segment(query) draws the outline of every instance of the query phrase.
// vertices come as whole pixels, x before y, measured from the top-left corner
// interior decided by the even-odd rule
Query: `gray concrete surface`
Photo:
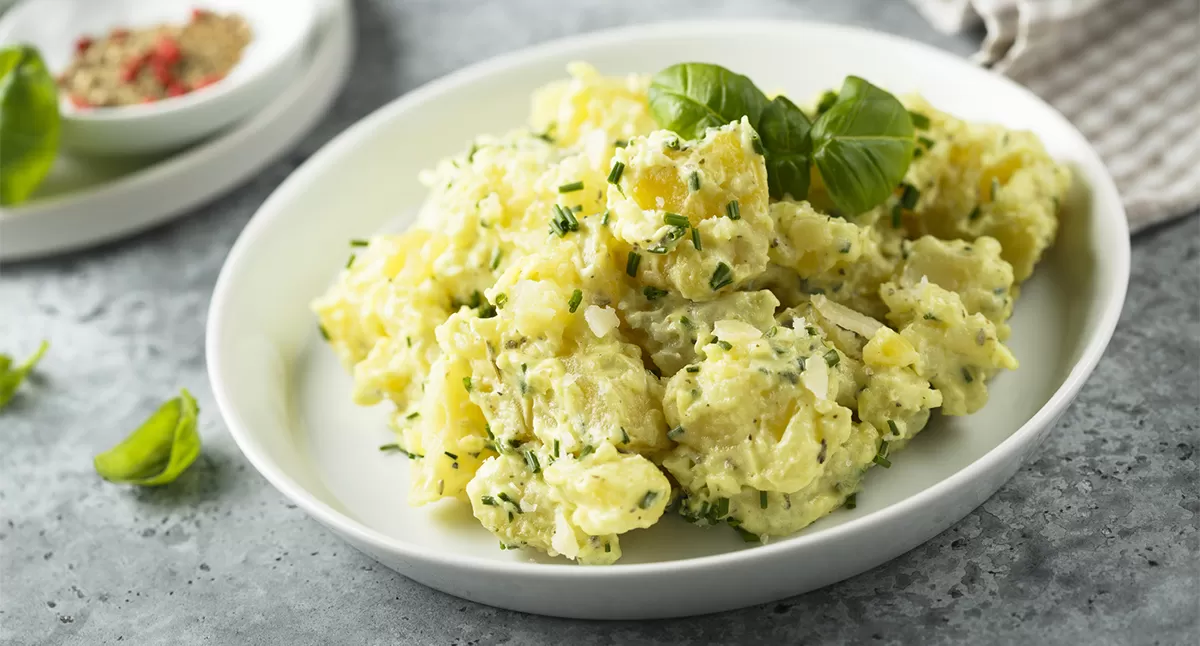
[[[716,15],[778,16],[855,23],[918,38],[961,54],[972,50],[972,39],[938,36],[904,2],[669,1],[551,1],[378,0],[359,4],[357,73],[331,115],[292,153],[231,194],[168,226],[85,253],[4,267],[0,276],[0,351],[26,352],[44,337],[54,342],[38,381],[0,415],[0,642],[7,644],[538,644],[745,643],[1016,644],[1185,644],[1198,637],[1197,460],[1200,383],[1200,218],[1167,225],[1136,237],[1129,302],[1107,355],[1036,461],[964,521],[913,552],[853,579],[804,596],[721,615],[658,622],[600,623],[547,619],[485,607],[446,596],[399,577],[344,545],[286,501],[251,469],[229,438],[212,401],[203,366],[203,325],[210,293],[227,250],[256,207],[285,176],[339,130],[398,94],[476,60],[566,34],[632,22]],[[90,466],[91,455],[113,443],[181,385],[200,399],[205,453],[194,467],[172,486],[142,491],[102,483]]]

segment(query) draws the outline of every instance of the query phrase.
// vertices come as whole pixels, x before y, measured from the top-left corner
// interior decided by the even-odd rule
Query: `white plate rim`
[[[289,176],[255,213],[231,249],[214,288],[206,333],[206,358],[212,391],[234,441],[253,466],[278,490],[321,523],[373,549],[449,569],[515,576],[543,576],[555,579],[593,580],[668,574],[673,570],[711,566],[737,566],[870,530],[871,525],[883,525],[935,501],[1014,460],[1029,445],[1036,444],[1071,403],[1099,361],[1117,325],[1128,287],[1130,260],[1128,223],[1113,178],[1106,170],[1091,189],[1092,199],[1110,201],[1121,216],[1113,223],[1121,229],[1111,236],[1124,243],[1108,250],[1105,264],[1112,284],[1094,333],[1073,367],[1049,400],[1008,438],[969,465],[912,496],[867,515],[813,533],[797,535],[779,542],[733,552],[649,563],[617,564],[606,567],[581,567],[572,563],[535,563],[498,561],[470,555],[451,555],[405,544],[369,527],[322,502],[280,469],[248,432],[221,379],[227,365],[217,349],[224,335],[225,304],[240,267],[271,218],[281,212],[274,205],[285,201],[289,193],[319,171],[314,161],[352,146],[392,114],[503,69],[517,66],[566,49],[607,44],[640,37],[724,32],[784,31],[795,28],[828,30],[885,40],[890,44],[919,49],[954,66],[971,64],[934,46],[874,30],[819,21],[795,20],[697,20],[664,22],[609,29],[554,40],[478,62],[427,83],[382,106],[339,134]],[[996,76],[997,81],[1045,106],[1032,92],[1007,78]],[[1085,139],[1066,118],[1054,110],[1062,126]],[[1085,152],[1098,167],[1105,168],[1090,144]]]
[[[318,38],[295,86],[262,108],[213,138],[152,165],[103,183],[15,207],[0,208],[0,261],[14,262],[47,257],[89,248],[130,236],[190,213],[193,209],[230,190],[288,150],[305,135],[335,101],[348,74],[354,47],[352,26],[353,14],[349,0],[326,0],[318,3],[318,14],[311,31]],[[3,242],[12,232],[3,230],[7,227],[22,226],[38,218],[60,217],[60,213],[82,208],[96,200],[128,200],[149,195],[158,186],[193,172],[198,167],[207,167],[226,156],[249,130],[262,128],[272,116],[299,103],[312,106],[301,113],[303,128],[290,128],[281,145],[271,145],[263,150],[273,150],[243,174],[227,177],[190,199],[180,199],[152,209],[156,214],[121,220],[98,233],[65,243],[44,243],[24,244],[22,250],[12,253]]]

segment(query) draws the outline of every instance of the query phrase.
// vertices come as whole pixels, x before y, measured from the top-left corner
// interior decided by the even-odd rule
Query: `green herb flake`
[[[686,228],[690,226],[690,222],[687,217],[679,214],[667,212],[668,213],[664,213],[663,219],[665,224],[682,228]]]
[[[829,349],[823,356],[826,362],[829,367],[833,367],[838,365],[840,361],[840,356],[836,349]]]
[[[473,389],[472,378],[469,376],[462,378],[462,383],[464,388],[469,394]]]
[[[990,201],[994,202],[997,198],[1001,185],[999,179],[995,177],[993,177],[991,182]]]
[[[922,130],[927,130],[930,126],[930,120],[926,115],[913,111],[908,111],[914,128]]]
[[[495,306],[502,309],[507,302],[508,298],[506,293],[501,292],[495,296]]]
[[[636,277],[641,259],[641,255],[636,252],[630,251],[627,258],[626,273],[632,277]]]
[[[846,508],[851,510],[856,508],[857,504],[857,494],[852,492],[846,499],[844,505]]]
[[[354,263],[356,259],[356,254],[351,254],[348,259],[344,267],[346,269],[350,269]]]
[[[540,472],[541,468],[536,454],[532,450],[524,452],[524,459],[531,472],[535,474]]]
[[[685,368],[686,372],[691,373],[696,373],[700,372],[700,366],[699,366],[692,365]]]
[[[973,221],[977,219],[981,214],[981,205],[976,205],[970,212],[967,217],[969,221]]]
[[[684,315],[679,318],[681,324],[686,328],[690,329],[694,329],[695,325],[690,318]]]
[[[406,419],[411,420],[416,419],[420,417],[420,412],[418,411],[414,411],[406,416]]]
[[[568,301],[569,311],[571,313],[575,313],[582,302],[583,296],[581,289],[575,289]]]
[[[94,458],[94,467],[99,475],[110,482],[150,486],[162,485],[172,482],[194,462],[201,450],[201,440],[197,428],[198,407],[195,400],[187,390],[183,389],[178,397],[169,400],[119,444]]]
[[[651,507],[659,496],[659,493],[655,491],[647,491],[639,502],[639,507],[644,510]]]
[[[740,527],[734,527],[745,543],[761,543],[761,537]]]
[[[732,271],[726,263],[720,262],[715,269],[710,281],[710,287],[714,292],[733,283]]]
[[[601,225],[604,226],[608,225],[610,218],[610,212],[607,208],[602,214],[600,220]]]
[[[689,176],[688,181],[689,190],[693,192],[699,191],[701,187],[701,178],[698,171],[692,171]]]
[[[561,185],[557,189],[559,193],[569,193],[579,191],[584,188],[584,183],[580,181],[573,182]]]
[[[893,228],[900,228],[902,221],[902,205],[898,202],[891,208],[891,224]]]
[[[483,495],[480,499],[481,503],[488,506],[497,506],[496,499],[489,495]],[[505,547],[502,543],[502,549]]]
[[[920,196],[920,191],[915,187],[910,184],[906,183],[902,185],[903,189],[899,202],[902,207],[911,211],[916,205]]]
[[[961,370],[962,376],[965,383],[969,384],[973,382],[974,378],[969,368],[964,366]]]
[[[459,456],[456,454],[446,451],[442,452],[448,457],[452,459],[453,460],[457,460]]]
[[[717,340],[716,343],[719,347],[726,351],[732,350],[732,344],[726,341],[722,340]]]
[[[627,432],[623,427],[620,427],[622,438],[622,444],[630,444],[630,437]]]
[[[618,184],[625,168],[625,163],[618,161],[614,161],[607,179],[608,183],[616,185]]]
[[[628,141],[621,139],[616,139],[613,144],[615,148],[623,148],[628,145]]]
[[[670,439],[676,441],[686,432],[683,426],[678,426],[668,431],[667,436]]]
[[[768,509],[768,493],[765,491],[759,491],[759,504],[761,509]]]
[[[560,440],[556,439],[553,441],[552,455],[556,458],[560,456]]]
[[[327,329],[322,325],[318,324],[318,330],[321,336],[324,341],[329,342],[331,339]]]
[[[364,239],[354,239],[350,240],[350,247],[365,247],[369,245],[369,241]]]
[[[738,200],[733,200],[726,204],[726,215],[732,220],[740,220],[740,206]]]
[[[585,447],[581,450],[579,454],[578,459],[582,460],[583,459],[595,451],[595,447],[591,445],[585,445]]]
[[[702,251],[702,244],[699,229],[697,228],[692,228],[691,233],[691,237],[694,248],[698,251]]]
[[[889,449],[889,444],[887,441],[883,441],[873,459],[874,463],[885,468],[890,468],[891,464],[890,460],[888,459]]]
[[[890,419],[886,421],[891,433],[894,437],[899,438],[901,434],[895,421]]]
[[[926,149],[931,149],[936,143],[936,141],[925,136],[918,136],[917,141]]]
[[[497,248],[493,253],[490,263],[490,267],[493,271],[497,270],[501,263],[503,255],[502,249]]]
[[[652,286],[647,286],[643,288],[643,294],[646,299],[652,301],[668,294],[668,291]]]

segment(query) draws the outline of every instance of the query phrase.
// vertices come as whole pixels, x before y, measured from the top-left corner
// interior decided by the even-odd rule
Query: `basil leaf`
[[[201,443],[197,428],[198,407],[194,398],[184,388],[179,396],[166,402],[148,419],[122,442],[110,450],[95,456],[94,465],[96,472],[109,482],[151,486],[170,483],[191,465],[200,453]]]
[[[851,76],[846,79],[835,103],[814,123],[811,134],[814,146],[813,160],[833,202],[845,216],[857,215],[885,201],[904,177],[912,158],[914,130],[909,113],[894,96],[862,79]]]
[[[770,197],[777,200],[789,195],[796,200],[807,199],[810,176],[810,157],[812,152],[811,127],[807,116],[786,97],[778,96],[763,110],[758,131],[766,150],[766,164]]]
[[[36,50],[29,46],[21,45],[0,50],[0,205],[14,205],[27,199],[49,171],[57,152],[60,129],[56,83]]]
[[[748,78],[717,65],[702,63],[680,63],[663,69],[652,78],[648,95],[651,114],[660,127],[676,132],[686,139],[697,139],[703,136],[706,128],[723,126],[747,116],[751,125],[757,129],[760,117],[768,102],[765,96]]]
[[[4,408],[12,399],[20,386],[48,349],[49,345],[48,341],[43,341],[35,354],[14,369],[12,365],[13,361],[11,356],[0,354],[0,409]]]

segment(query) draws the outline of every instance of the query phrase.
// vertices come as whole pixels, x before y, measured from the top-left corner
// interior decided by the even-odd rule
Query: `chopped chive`
[[[557,458],[560,454],[560,441],[556,438],[553,443],[553,448],[552,455]]]
[[[659,246],[651,247],[646,250],[649,253],[657,255],[663,255],[667,253],[668,249],[664,246]]]
[[[643,294],[647,300],[651,300],[652,301],[668,294],[668,291],[652,286],[647,286],[643,288]]]
[[[655,491],[647,491],[639,503],[639,507],[642,509],[648,509],[660,495]]]
[[[506,293],[498,293],[495,298],[495,304],[497,308],[502,308],[507,302],[508,298]]]
[[[846,499],[844,505],[848,509],[855,509],[857,505],[857,494],[852,492]]]
[[[745,543],[752,543],[761,542],[761,538],[759,536],[740,527],[735,527],[735,532],[736,530]]]
[[[622,444],[629,444],[630,438],[626,430],[621,426],[620,429],[622,436]]]
[[[716,343],[719,347],[726,351],[730,351],[733,347],[732,344],[724,340],[717,340]]]
[[[965,383],[969,384],[973,382],[974,378],[969,369],[969,368],[964,366],[961,370],[962,375]]]
[[[718,499],[713,509],[715,519],[723,518],[728,515],[729,505],[729,499],[723,497]]]
[[[972,221],[977,219],[981,214],[981,209],[980,205],[976,205],[968,215],[968,220]]]
[[[557,217],[556,218],[560,228],[565,232],[570,231],[578,231],[579,227],[578,220],[571,210],[560,205],[555,204],[552,208]]]
[[[502,259],[503,253],[501,249],[497,248],[494,252],[492,256],[490,266],[493,271],[498,269]]]
[[[414,411],[406,416],[406,419],[411,420],[416,419],[420,417],[420,412],[418,411]]]
[[[318,327],[319,332],[325,341],[330,341],[331,338],[327,330],[324,326],[319,324]]]
[[[444,450],[444,454],[449,457],[453,460],[457,460],[459,456],[455,454]]]
[[[411,348],[413,344],[412,345],[412,341],[411,336],[406,336],[406,341],[407,347]]]
[[[668,431],[667,436],[669,439],[676,440],[680,437],[685,433],[685,429],[681,426],[678,426]]]
[[[926,115],[912,111],[909,111],[910,117],[914,128],[924,130],[929,128],[930,124],[930,120]]]
[[[355,247],[365,247],[369,245],[369,241],[364,239],[350,239],[350,246]]]
[[[695,192],[700,190],[701,184],[701,179],[698,171],[693,171],[689,176],[688,184],[690,191]]]
[[[607,208],[603,213],[600,220],[602,226],[606,226],[609,222],[610,212]]]
[[[618,139],[614,141],[614,148],[623,148],[628,145],[628,141],[622,139]]]
[[[694,329],[695,325],[690,319],[690,318],[685,315],[680,317],[680,323],[686,328],[690,329]]]
[[[584,183],[581,181],[576,181],[562,185],[560,185],[557,189],[559,193],[568,193],[578,191],[584,189]]]
[[[763,155],[764,153],[764,149],[760,139],[757,134],[753,134],[751,140],[752,148],[756,154]]]
[[[891,212],[891,223],[893,228],[900,228],[902,221],[902,205],[898,202],[893,205]]]
[[[348,269],[354,264],[356,258],[356,254],[351,254],[348,259],[345,265],[345,268]]]
[[[576,204],[576,205],[571,208],[571,209],[574,213],[578,213],[582,212],[583,208],[582,204]]]
[[[873,459],[874,463],[885,468],[890,468],[891,463],[887,456],[889,452],[889,444],[887,441],[883,441]]]
[[[482,504],[490,506],[496,506],[496,499],[489,495],[483,495],[480,499]]]
[[[612,167],[609,175],[607,179],[608,183],[613,184],[617,184],[621,177],[625,167],[624,163],[619,161],[615,161]]]
[[[395,451],[399,451],[401,448],[399,444],[394,443],[382,444],[384,445],[379,446],[379,451],[384,452]]]
[[[726,204],[726,215],[733,220],[740,220],[740,206],[738,200],[733,200]]]
[[[911,157],[915,160],[923,156],[925,149],[921,148],[915,148],[913,152],[913,156]]]
[[[572,294],[568,302],[570,313],[575,313],[582,301],[583,295],[581,289],[575,289]]]
[[[665,223],[673,226],[686,228],[690,226],[690,222],[688,218],[679,214],[667,212],[665,213],[663,218]]]
[[[681,141],[677,138],[673,138],[666,140],[664,145],[671,150],[676,150],[676,151],[681,149]]]
[[[538,473],[540,470],[540,464],[536,455],[533,451],[524,451],[524,458],[532,473]]]
[[[838,365],[840,361],[840,357],[836,349],[829,349],[823,356],[826,362],[829,367],[833,367]]]
[[[935,140],[929,138],[924,136],[918,136],[918,142],[922,144],[926,149],[930,149],[936,144]]]
[[[700,372],[700,367],[698,366],[689,366],[685,368],[686,372],[691,373],[696,373]]]
[[[702,250],[702,246],[699,229],[697,228],[692,228],[691,238],[694,248],[698,251]]]
[[[915,187],[910,184],[905,183],[903,186],[903,191],[899,202],[903,208],[911,210],[914,208],[918,201],[920,196],[920,191]]]
[[[898,437],[900,436],[900,432],[897,425],[894,421],[889,419],[887,422],[889,429],[894,436]]]
[[[726,263],[720,262],[715,269],[710,281],[710,287],[714,292],[726,286],[730,285],[733,281],[732,271]]]
[[[578,458],[581,460],[595,451],[595,447],[591,445],[586,445],[580,452]]]
[[[610,553],[611,551],[611,544],[609,543],[605,543],[604,545],[604,549],[605,553]]]
[[[630,250],[627,259],[626,273],[632,277],[636,277],[641,258],[640,254]]]
[[[995,201],[998,193],[1000,189],[1000,182],[997,177],[993,177],[991,184],[991,190],[990,201]]]
[[[759,504],[761,509],[768,509],[768,495],[766,491],[759,491]]]
[[[468,393],[472,392],[473,388],[472,382],[472,378],[468,376],[469,377],[463,377],[462,381],[464,388]]]

